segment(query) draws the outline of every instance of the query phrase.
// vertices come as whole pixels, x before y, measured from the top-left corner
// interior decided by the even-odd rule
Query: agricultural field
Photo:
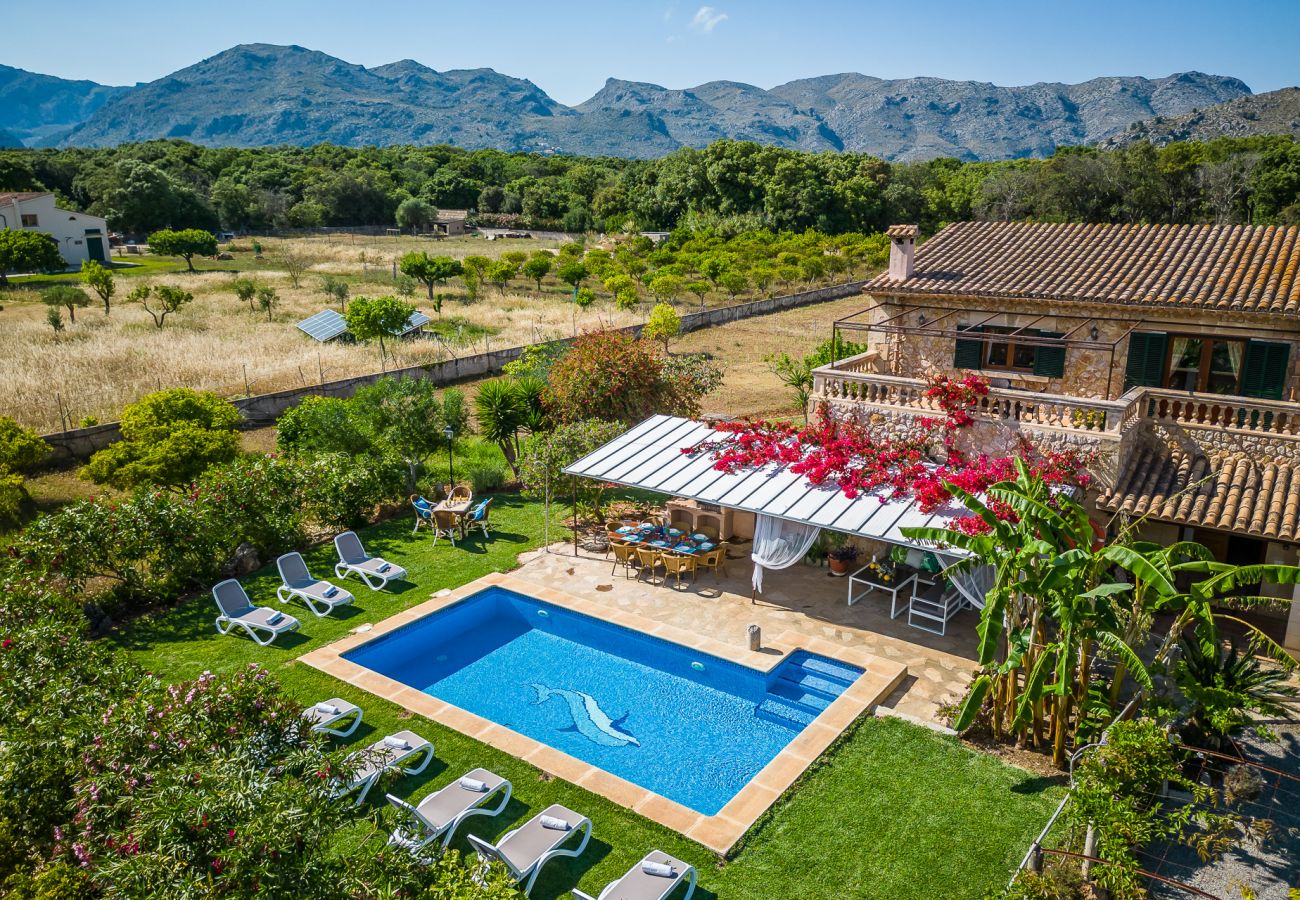
[[[425,285],[417,285],[408,299],[435,319],[424,337],[389,343],[389,355],[382,361],[377,346],[337,341],[321,345],[296,329],[295,323],[320,310],[339,306],[321,287],[326,275],[347,281],[350,297],[395,294],[394,265],[403,254],[415,249],[459,258],[558,249],[558,242],[531,239],[488,241],[475,236],[441,239],[335,234],[291,239],[260,238],[260,258],[247,237],[228,246],[233,260],[196,259],[197,273],[186,272],[183,260],[152,256],[119,258],[130,265],[115,270],[117,289],[109,316],[95,298],[57,333],[49,323],[39,290],[58,282],[77,282],[76,274],[11,279],[12,287],[0,294],[0,412],[42,433],[115,419],[123,406],[156,389],[182,385],[231,397],[282,390],[387,369],[437,362],[451,357],[552,339],[599,327],[619,327],[645,320],[655,300],[647,289],[634,307],[619,309],[596,276],[586,280],[596,300],[583,310],[573,304],[571,287],[550,274],[538,286],[520,274],[506,286],[482,285],[474,302],[459,278],[435,289],[443,298],[440,314],[428,299]],[[825,335],[798,327],[775,331],[771,345],[713,343],[708,332],[687,337],[681,347],[734,357],[757,377],[763,354],[787,347],[787,337],[813,345]],[[126,302],[126,295],[139,282],[176,285],[194,294],[194,301],[168,317],[160,329],[141,306]],[[268,315],[238,300],[232,284],[243,276],[275,289],[279,300]],[[754,288],[736,297],[722,290],[675,298],[680,311],[730,303],[762,295]],[[285,265],[285,258],[296,258],[302,267],[296,286]],[[766,293],[805,289],[808,284],[771,285]],[[751,410],[746,404],[732,412],[766,411],[767,399]],[[806,312],[821,324],[831,313]]]

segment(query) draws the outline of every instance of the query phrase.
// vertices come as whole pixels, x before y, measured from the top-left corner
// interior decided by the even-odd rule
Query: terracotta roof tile
[[[1100,509],[1183,524],[1213,528],[1264,538],[1300,543],[1300,459],[1258,460],[1239,453],[1216,460],[1175,447],[1145,447],[1131,454],[1119,477],[1116,487],[1097,499]]]
[[[0,192],[0,202],[23,201],[49,195],[50,192],[32,192]]]
[[[867,293],[965,296],[1056,300],[1164,308],[1168,307],[1300,315],[1300,226],[1059,224],[1047,223],[959,222],[944,229],[917,249],[913,277],[897,281],[882,273],[865,286]]]

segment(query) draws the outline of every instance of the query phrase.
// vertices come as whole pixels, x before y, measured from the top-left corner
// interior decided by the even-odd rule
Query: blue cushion
[[[422,513],[429,513],[431,510],[431,506],[425,498],[420,497],[413,501],[414,507]]]

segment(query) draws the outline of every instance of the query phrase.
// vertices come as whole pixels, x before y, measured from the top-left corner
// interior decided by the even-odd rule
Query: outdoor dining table
[[[434,512],[439,511],[449,512],[456,516],[459,531],[463,539],[466,533],[466,519],[472,508],[472,500],[463,501],[449,504],[445,499],[437,503],[433,508]]]
[[[689,555],[707,552],[716,548],[716,544],[712,542],[703,534],[688,534],[677,528],[657,529],[643,529],[637,526],[622,526],[616,531],[626,542],[649,547],[662,551],[667,550]]]

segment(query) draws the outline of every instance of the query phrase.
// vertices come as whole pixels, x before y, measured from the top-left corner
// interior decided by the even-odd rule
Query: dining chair
[[[621,565],[624,569],[625,577],[631,577],[631,571],[640,569],[640,563],[637,552],[638,548],[634,545],[625,543],[610,544],[614,554],[614,564],[611,570],[611,577]]]
[[[716,580],[719,576],[719,571],[722,567],[725,556],[725,549],[720,546],[708,551],[700,553],[697,560],[697,567],[703,569],[707,569],[712,570]]]
[[[639,546],[635,548],[638,561],[639,572],[638,577],[642,574],[649,573],[652,585],[655,569],[663,565],[661,552],[653,548]]]
[[[434,523],[433,529],[434,533],[434,546],[436,546],[439,537],[447,537],[455,548],[456,537],[460,524],[459,517],[451,511],[443,509],[435,509],[433,513]]]
[[[664,583],[666,583],[668,575],[675,575],[676,580],[675,587],[680,590],[683,573],[689,573],[693,582],[695,574],[697,561],[695,555],[671,552],[661,554],[661,560],[665,570]]]
[[[699,526],[694,529],[693,534],[703,534],[710,542],[717,543],[719,536],[718,529],[712,526]]]

